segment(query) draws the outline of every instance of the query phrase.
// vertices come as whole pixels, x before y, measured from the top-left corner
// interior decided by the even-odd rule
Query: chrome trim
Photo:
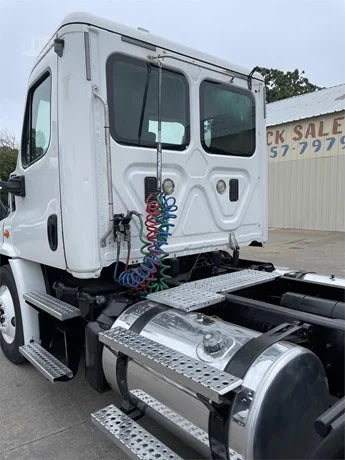
[[[85,61],[86,75],[86,79],[89,81],[91,81],[91,73],[90,54],[90,43],[89,34],[88,32],[84,32],[84,37],[85,57]]]
[[[106,159],[107,181],[108,203],[108,229],[102,237],[100,241],[101,248],[106,246],[106,240],[113,230],[113,221],[114,217],[113,206],[113,192],[112,175],[111,152],[110,136],[109,123],[109,109],[108,104],[105,98],[101,95],[100,90],[97,85],[93,85],[92,90],[95,97],[102,103],[104,111],[104,119],[105,123],[104,130],[105,139]]]

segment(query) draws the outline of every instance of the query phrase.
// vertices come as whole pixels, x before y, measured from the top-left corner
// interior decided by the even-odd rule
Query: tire
[[[20,305],[16,286],[12,271],[9,265],[5,265],[0,268],[0,312],[1,317],[0,342],[1,348],[6,357],[14,364],[19,364],[25,362],[25,358],[19,353],[19,346],[24,344],[23,328]]]

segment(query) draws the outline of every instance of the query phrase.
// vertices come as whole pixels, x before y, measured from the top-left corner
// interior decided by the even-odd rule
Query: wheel
[[[23,345],[24,343],[23,329],[20,306],[15,281],[11,269],[9,265],[5,265],[0,268],[0,342],[1,348],[6,357],[13,363],[18,364],[24,362],[25,358],[19,353],[19,346]]]

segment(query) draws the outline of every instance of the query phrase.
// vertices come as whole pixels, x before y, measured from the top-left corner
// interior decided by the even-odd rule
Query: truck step
[[[151,460],[183,460],[179,456],[120,410],[115,405],[110,405],[90,415],[92,423],[103,432],[122,450],[132,459]]]
[[[23,295],[26,302],[42,310],[61,321],[67,320],[73,318],[80,316],[80,310],[73,306],[46,293],[30,292]]]
[[[155,417],[162,420],[162,425],[166,426],[173,425],[174,427],[174,431],[179,431],[188,440],[190,445],[196,450],[200,450],[200,444],[202,445],[205,458],[210,457],[210,449],[208,433],[191,422],[142,390],[140,389],[133,389],[130,393],[138,400],[146,405],[145,412],[150,417],[150,410],[155,412]],[[229,456],[231,460],[237,460],[243,458],[234,450],[229,447]],[[194,443],[195,441],[199,446]]]
[[[264,283],[271,281],[281,275],[275,272],[268,272],[250,269],[245,269],[234,272],[195,281],[190,283],[196,288],[219,293],[232,292],[241,289]]]
[[[73,372],[66,366],[51,354],[39,344],[33,341],[32,343],[25,345],[19,347],[20,353],[43,374],[47,379],[53,383],[60,379],[73,378]]]
[[[180,286],[146,295],[148,299],[188,312],[206,307],[224,301],[225,299],[224,293],[230,292],[267,282],[273,280],[281,274],[275,272],[269,273],[267,272],[249,269],[237,271],[207,278],[196,281],[185,283]]]
[[[190,283],[186,283],[182,285],[174,288],[172,288],[146,295],[148,299],[183,311],[188,312],[207,307],[225,301],[225,295],[203,289],[202,287],[195,287]]]
[[[164,419],[164,423],[173,424],[175,425],[175,429],[185,432],[183,433],[189,437],[187,438],[193,438],[208,448],[209,448],[209,441],[208,434],[202,429],[198,427],[194,424],[165,405],[147,393],[140,389],[135,389],[130,392],[138,400],[146,405],[158,415]]]
[[[205,363],[202,363],[193,358],[169,348],[152,340],[142,336],[130,330],[127,330],[121,327],[116,327],[99,334],[99,340],[106,345],[115,350],[121,352],[135,360],[139,363],[145,365],[189,389],[195,393],[201,395],[210,400],[218,403],[222,401],[222,396],[241,386],[242,380]]]

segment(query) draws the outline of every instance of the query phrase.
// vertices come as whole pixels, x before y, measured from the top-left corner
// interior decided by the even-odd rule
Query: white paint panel
[[[22,320],[24,336],[24,343],[27,344],[32,340],[39,342],[40,336],[39,327],[38,312],[27,304],[23,298],[23,294],[29,292],[33,291],[45,293],[46,291],[44,280],[40,264],[22,259],[10,259],[9,261],[15,281],[19,300],[21,309]]]
[[[50,122],[51,126],[49,147],[43,156],[31,163],[26,168],[22,163],[20,150],[15,175],[25,176],[25,197],[15,196],[16,209],[11,218],[11,243],[16,253],[19,257],[62,269],[66,267],[62,229],[59,174],[58,124],[57,116],[58,112],[57,96],[58,92],[57,57],[52,48],[31,74],[29,83],[30,87],[37,82],[49,71],[51,80],[51,111]],[[55,215],[57,219],[57,247],[55,251],[50,248],[48,237],[48,218]]]
[[[92,120],[94,99],[91,88],[91,82],[86,79],[84,57],[85,53],[82,29],[77,33],[71,25],[71,28],[65,28],[62,37],[65,41],[64,57],[59,62],[59,89],[58,94],[59,116],[59,137],[62,213],[67,269],[76,276],[80,278],[88,278],[98,275],[101,269],[100,252],[100,236],[98,232],[97,191],[96,161],[100,152],[103,160],[100,181],[106,177],[104,148],[100,151],[94,146],[94,136],[100,135],[104,139],[104,130],[95,133]],[[104,127],[104,119],[101,111],[99,115],[99,121]],[[103,194],[105,205],[107,201]]]
[[[266,181],[267,167],[265,155],[264,136],[262,87],[253,81],[253,95],[255,99],[257,116],[256,121],[257,136],[255,153],[250,157],[244,157],[209,154],[203,149],[200,138],[199,89],[201,81],[208,79],[229,84],[228,75],[182,61],[178,55],[168,53],[178,59],[167,58],[164,62],[164,67],[184,74],[189,85],[191,139],[188,147],[184,151],[163,150],[163,179],[172,178],[176,185],[174,194],[178,205],[177,217],[174,221],[175,227],[166,250],[173,255],[179,255],[229,247],[229,231],[235,231],[238,242],[245,246],[254,240],[263,241],[267,240],[267,196]],[[144,177],[156,175],[156,150],[120,144],[111,139],[114,204],[114,214],[120,214],[132,209],[145,214],[144,191]],[[103,65],[112,53],[118,52],[145,60],[150,53],[144,48],[128,44],[115,34],[98,30],[96,34],[90,34],[91,49],[97,49],[99,53],[92,53],[92,57],[101,71],[91,77],[99,87],[102,94],[106,94],[106,83]],[[138,229],[133,226],[130,264],[142,257],[140,251],[141,243],[138,237]],[[116,246],[109,237],[106,250],[101,250],[104,262],[114,261],[116,256]],[[239,182],[239,198],[237,202],[229,201],[229,182],[230,178],[237,178]],[[227,191],[221,196],[216,191],[216,183],[221,177],[227,184]],[[94,118],[95,131],[102,134],[103,120],[101,116]],[[232,86],[247,89],[247,82],[236,77],[232,82]],[[105,140],[100,136],[96,141],[101,151]],[[120,259],[124,261],[126,254],[126,247],[122,245]]]

